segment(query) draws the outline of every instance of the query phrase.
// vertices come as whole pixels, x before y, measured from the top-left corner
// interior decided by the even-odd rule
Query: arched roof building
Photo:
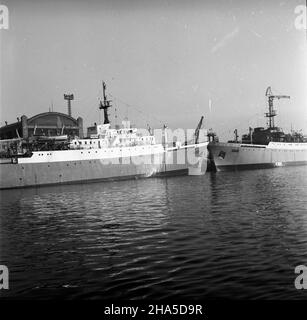
[[[77,136],[81,138],[83,137],[83,121],[81,117],[75,119],[69,115],[57,112],[47,112],[38,114],[30,118],[24,115],[21,117],[21,121],[1,127],[0,130],[0,139],[7,139],[18,138],[18,137],[26,139],[30,137],[37,136],[52,136],[67,135],[72,137]]]

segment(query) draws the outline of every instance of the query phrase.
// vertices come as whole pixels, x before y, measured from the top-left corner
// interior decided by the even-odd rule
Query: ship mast
[[[102,82],[103,90],[103,101],[100,100],[99,110],[103,109],[104,113],[104,124],[108,124],[110,123],[108,115],[107,109],[111,107],[111,100],[108,100],[106,94],[106,85],[104,81]]]
[[[277,114],[275,109],[274,111],[273,103],[274,99],[284,99],[282,98],[290,99],[290,96],[284,95],[273,95],[272,92],[271,87],[268,87],[265,94],[268,99],[269,112],[265,114],[268,119],[269,117],[269,129],[275,129],[274,118]]]

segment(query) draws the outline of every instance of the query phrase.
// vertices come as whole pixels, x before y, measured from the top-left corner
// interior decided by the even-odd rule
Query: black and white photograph
[[[227,305],[240,309],[240,302],[258,302],[249,312],[260,311],[263,303],[269,301],[294,301],[307,299],[307,41],[305,0],[271,0],[267,1],[215,0],[0,0],[0,305],[18,300],[37,301],[100,301],[100,317],[124,316],[128,318],[164,318],[168,316],[212,319]]]

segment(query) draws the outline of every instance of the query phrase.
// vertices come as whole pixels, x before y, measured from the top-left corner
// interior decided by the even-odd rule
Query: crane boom
[[[202,126],[203,121],[204,117],[205,116],[202,116],[195,130],[194,137],[195,135],[195,144],[198,144],[199,142],[199,132]]]

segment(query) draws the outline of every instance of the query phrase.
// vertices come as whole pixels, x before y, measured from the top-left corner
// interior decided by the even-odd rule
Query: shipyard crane
[[[273,95],[272,92],[271,87],[269,86],[266,91],[266,97],[268,98],[269,112],[265,114],[268,119],[269,117],[269,127],[270,129],[274,129],[275,127],[274,122],[274,118],[277,114],[273,107],[273,103],[274,99],[290,99],[290,96],[284,95]]]

